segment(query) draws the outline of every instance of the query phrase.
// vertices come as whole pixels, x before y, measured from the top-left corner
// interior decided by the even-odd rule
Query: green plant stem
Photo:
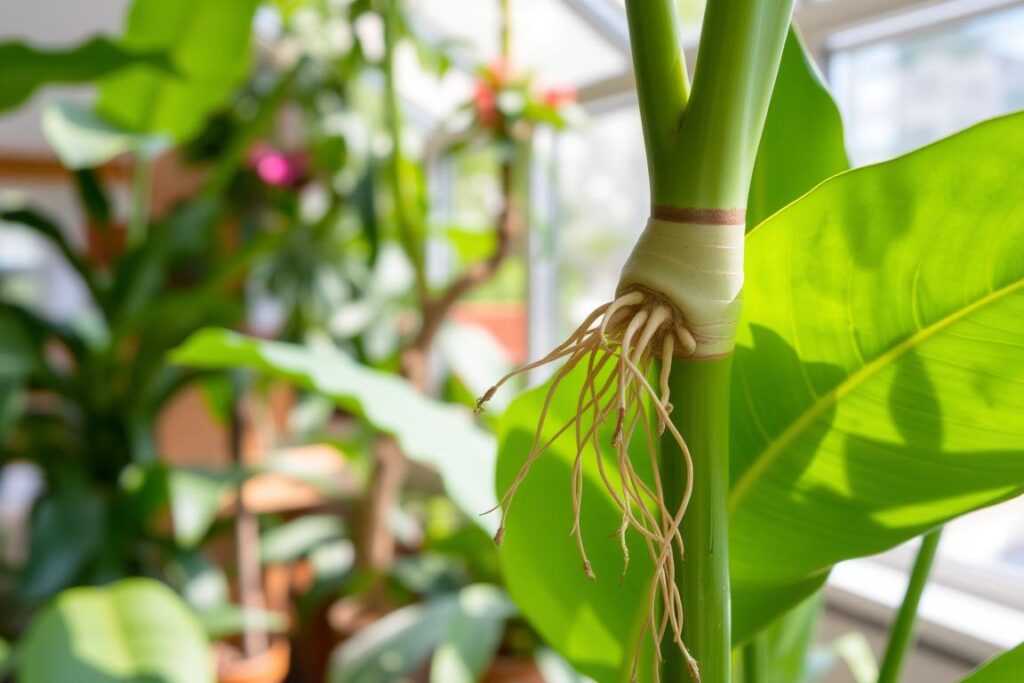
[[[693,88],[678,137],[673,143],[672,158],[677,167],[675,183],[656,203],[678,207],[721,208],[744,208],[752,172],[792,13],[793,0],[708,0],[702,31]]]
[[[672,422],[685,438],[694,462],[693,494],[681,527],[686,549],[686,558],[677,558],[677,582],[680,587],[685,614],[684,643],[699,664],[703,683],[729,683],[731,658],[727,498],[729,482],[729,404],[731,356],[695,361],[678,360],[673,366],[670,384],[673,405]],[[686,470],[684,460],[673,438],[662,438],[661,474],[669,509],[677,507],[686,487]],[[669,640],[661,645],[664,658],[660,680],[677,682],[690,680],[682,652]]]
[[[409,214],[409,204],[408,190],[404,182],[403,174],[402,129],[403,125],[395,65],[395,54],[400,36],[400,0],[385,0],[384,12],[385,42],[383,65],[385,80],[384,106],[386,122],[392,145],[390,164],[388,169],[396,227],[402,247],[413,266],[417,292],[421,302],[425,302],[429,294],[422,246],[417,239],[413,220]]]
[[[127,235],[127,241],[129,245],[139,245],[145,238],[148,225],[151,199],[152,171],[153,161],[143,153],[136,153],[134,161],[131,189],[131,211]]]
[[[500,0],[500,22],[499,39],[500,55],[506,62],[510,61],[511,57],[511,0]]]
[[[900,608],[891,630],[889,640],[879,674],[878,683],[896,683],[899,679],[899,675],[908,650],[913,647],[916,618],[921,598],[928,579],[940,540],[942,529],[940,528],[922,536],[920,546],[911,573],[908,585]]]
[[[653,205],[673,208],[744,209],[759,140],[766,116],[792,11],[793,0],[709,0],[706,13],[693,89],[690,93],[681,51],[675,5],[671,0],[627,0],[627,10]],[[729,404],[731,356],[675,362],[670,377],[674,424],[687,441],[694,465],[693,495],[681,528],[686,547],[686,558],[677,557],[676,581],[681,591],[686,618],[683,637],[690,654],[698,661],[703,683],[730,683],[731,677],[730,589],[728,560]],[[684,459],[673,438],[662,440],[661,470],[668,506],[678,505],[687,484]],[[671,642],[662,643],[661,681],[685,681],[690,677],[684,656]]]
[[[679,161],[675,156],[673,147],[689,92],[689,82],[681,46],[681,38],[675,0],[627,0],[626,6],[639,106],[643,127],[652,195],[655,203],[667,202],[678,184]]]

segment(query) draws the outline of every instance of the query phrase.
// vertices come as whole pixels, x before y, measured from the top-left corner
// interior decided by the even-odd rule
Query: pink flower
[[[293,187],[299,184],[305,179],[308,166],[308,156],[303,152],[284,152],[276,149],[265,143],[256,143],[249,151],[249,166],[253,169],[263,182],[269,185],[279,187]]]

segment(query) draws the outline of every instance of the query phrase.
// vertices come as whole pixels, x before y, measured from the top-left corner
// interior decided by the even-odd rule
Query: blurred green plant
[[[17,679],[25,683],[52,683],[56,681],[79,681],[83,683],[123,683],[127,681],[151,681],[155,683],[209,683],[215,679],[206,636],[190,609],[165,585],[149,579],[125,579],[100,588],[75,588],[62,593],[35,617],[16,654]]]
[[[198,132],[208,114],[225,103],[247,71],[252,21],[259,0],[221,0],[212,3],[201,0],[179,0],[169,3],[158,0],[135,0],[128,15],[127,26],[119,42],[126,50],[166,52],[174,68],[174,74],[162,74],[151,69],[131,68],[105,78],[100,85],[96,112],[113,123],[132,132],[170,135],[179,141],[187,140]]]
[[[96,109],[56,101],[44,109],[42,125],[53,147],[72,174],[85,226],[85,243],[73,242],[70,230],[32,208],[6,198],[0,214],[5,229],[27,230],[42,239],[80,281],[88,295],[87,306],[69,321],[53,321],[11,287],[0,296],[3,368],[0,374],[0,464],[23,459],[39,466],[45,483],[32,511],[27,563],[13,568],[18,580],[3,584],[4,632],[15,632],[26,614],[54,594],[72,585],[102,583],[130,575],[165,576],[177,564],[195,565],[199,545],[211,529],[224,493],[247,472],[217,474],[171,469],[160,461],[154,437],[155,420],[164,406],[186,386],[207,381],[200,374],[169,365],[163,356],[194,330],[208,324],[238,325],[246,314],[239,286],[254,264],[280,242],[280,234],[264,232],[232,245],[223,245],[224,180],[245,162],[244,150],[265,126],[269,97],[221,138],[226,150],[211,167],[208,181],[198,196],[154,217],[149,206],[148,165],[185,133],[141,122],[131,132],[108,117],[119,106],[135,106],[157,114],[160,102],[174,107],[173,117],[204,119],[214,107],[222,106],[244,72],[254,3],[216,3],[217,23],[238,37],[219,43],[187,23],[186,5],[137,0],[133,5],[127,35],[116,41],[97,38],[74,50],[41,55],[12,42],[0,48],[15,57],[12,80],[0,84],[5,97],[28,84],[100,79],[102,92],[110,79],[127,78],[133,83],[131,96],[101,95],[118,103]],[[108,194],[109,177],[96,167],[127,153],[135,165],[129,228],[121,221]],[[237,67],[208,74],[214,56]]]
[[[469,519],[492,532],[495,528],[493,519],[478,515],[496,504],[492,488],[495,443],[488,433],[474,424],[464,410],[426,397],[405,380],[389,372],[376,370],[361,364],[333,348],[311,349],[298,345],[260,340],[224,330],[207,329],[196,333],[174,352],[172,359],[183,367],[202,370],[247,368],[327,397],[347,413],[358,416],[381,433],[395,436],[406,457],[431,465],[443,478],[447,493]]]
[[[387,92],[394,93],[393,69],[352,27],[363,17],[387,22],[390,49],[410,41],[424,64],[441,73],[450,64],[444,47],[427,41],[399,3],[389,11],[372,3],[282,2],[282,30],[257,61],[245,85],[231,96],[248,69],[253,1],[163,4],[136,0],[122,39],[36,60],[56,65],[30,85],[71,79],[55,58],[88,57],[103,47],[110,55],[74,77],[100,81],[96,107],[60,101],[47,104],[41,121],[50,144],[74,177],[88,226],[86,249],[68,239],[69,232],[36,210],[7,207],[1,218],[48,240],[85,285],[92,303],[87,313],[70,324],[51,322],[22,300],[4,300],[0,309],[4,358],[0,392],[3,460],[30,459],[42,467],[46,486],[33,511],[29,557],[12,596],[24,615],[69,585],[101,583],[135,574],[161,576],[183,594],[213,638],[231,634],[256,617],[229,602],[225,571],[212,563],[203,550],[226,494],[254,471],[210,472],[169,467],[161,463],[152,432],[157,414],[180,390],[197,383],[216,403],[225,380],[213,368],[235,370],[246,364],[243,354],[200,369],[167,364],[167,351],[200,326],[242,326],[252,300],[270,299],[284,311],[273,332],[294,342],[328,336],[343,343],[356,359],[393,370],[399,353],[417,333],[407,320],[433,319],[422,349],[427,353],[449,306],[468,289],[461,284],[438,310],[417,299],[412,282],[424,276],[420,260],[428,239],[426,178],[418,164],[397,146],[381,151],[380,136],[406,130],[395,99],[386,104],[365,72],[379,70],[391,74]],[[476,513],[492,505],[493,443],[488,435],[455,410],[422,397],[387,371],[375,371],[334,352],[325,359],[313,351],[310,362],[351,368],[356,393],[327,392],[339,408],[382,433],[394,431],[410,456],[438,467],[469,521],[490,525]],[[347,530],[314,517],[270,526],[263,540],[265,563],[308,561],[317,569],[317,595],[349,585],[353,569]],[[152,165],[170,151],[205,175],[197,194],[163,216],[151,217]],[[128,227],[117,218],[100,167],[125,156],[133,162]],[[478,389],[480,372],[457,358],[455,377]],[[385,416],[405,404],[424,420],[410,426]],[[440,423],[450,437],[462,434],[464,449],[433,438]],[[252,352],[276,360],[286,348],[256,346]],[[418,224],[404,250],[395,249],[410,222]],[[296,124],[280,135],[276,121],[285,115]],[[492,253],[465,253],[467,268]],[[496,562],[493,548],[479,543],[470,546]],[[283,626],[268,613],[265,630],[276,631]],[[481,559],[462,557],[480,577]],[[307,388],[319,395],[325,387],[311,379]],[[226,335],[224,345],[246,342]],[[499,580],[493,566],[484,579]]]
[[[131,67],[141,70],[147,69],[160,73],[173,73],[171,62],[163,50],[144,50],[132,49],[102,37],[95,37],[78,46],[64,50],[42,50],[18,41],[13,41],[0,44],[0,61],[5,65],[0,77],[0,112],[16,108],[26,101],[41,86],[51,84],[65,84],[91,82]]]
[[[505,628],[505,620],[515,613],[515,607],[498,587],[485,584],[475,584],[421,603],[398,609],[364,629],[337,649],[332,658],[330,683],[371,683],[410,674],[430,658],[430,682],[435,683],[469,683],[480,680],[498,647]]]
[[[225,297],[222,283],[244,268],[245,258],[232,257],[203,282],[182,274],[180,263],[203,250],[202,241],[190,243],[203,218],[184,208],[156,224],[146,241],[125,251],[109,266],[87,258],[65,239],[63,230],[37,212],[26,210],[3,211],[0,220],[31,230],[47,239],[85,283],[95,305],[90,315],[71,325],[50,321],[16,300],[0,300],[0,318],[15,338],[26,340],[17,349],[14,380],[21,389],[17,417],[10,422],[0,452],[4,461],[26,459],[39,464],[45,476],[47,492],[37,506],[29,562],[20,591],[23,598],[36,601],[88,576],[117,575],[142,561],[136,553],[120,551],[128,539],[153,533],[149,526],[162,498],[179,485],[176,475],[162,476],[153,435],[155,415],[180,389],[200,376],[165,364],[162,356],[195,328],[213,322],[234,323],[241,318],[241,305]],[[180,541],[187,542],[195,534],[178,514]],[[116,234],[116,226],[107,224],[96,229]],[[83,171],[94,189],[99,187],[91,173]]]

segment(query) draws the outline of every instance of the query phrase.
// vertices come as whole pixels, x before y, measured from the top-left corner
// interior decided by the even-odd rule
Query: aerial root
[[[638,533],[655,569],[648,591],[648,612],[631,662],[635,681],[642,642],[648,634],[654,643],[656,681],[662,643],[670,631],[673,643],[682,651],[694,682],[700,682],[697,664],[683,642],[684,613],[682,598],[676,580],[676,562],[685,552],[680,526],[692,496],[693,462],[685,441],[671,421],[670,374],[674,357],[691,355],[697,347],[696,339],[673,305],[659,296],[636,288],[595,309],[567,339],[545,356],[504,376],[476,402],[478,412],[500,387],[520,373],[557,361],[565,361],[554,374],[541,409],[531,447],[517,475],[493,510],[501,509],[501,519],[494,541],[500,545],[515,494],[544,450],[572,428],[576,447],[571,473],[573,523],[568,534],[575,539],[587,578],[597,580],[584,541],[581,514],[584,484],[583,465],[587,449],[594,451],[598,474],[621,516],[621,522],[611,535],[619,541],[623,556],[623,582],[630,562],[629,529]],[[686,487],[676,510],[669,511],[658,465],[656,435],[669,431],[685,461]],[[581,363],[586,372],[573,417],[548,436],[545,429],[554,396],[562,381]],[[653,483],[645,482],[635,470],[629,448],[638,425],[642,427],[644,444],[653,473]],[[614,475],[601,454],[597,431],[615,415],[611,442],[615,450],[615,471]],[[656,387],[648,380],[654,363],[661,364]]]

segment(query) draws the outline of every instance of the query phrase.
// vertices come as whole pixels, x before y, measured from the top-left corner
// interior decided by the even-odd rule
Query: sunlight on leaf
[[[966,512],[1020,494],[1024,486],[1024,386],[1016,379],[1024,374],[1024,263],[1018,246],[1024,242],[1024,221],[1018,209],[1024,198],[1015,179],[1024,173],[1024,116],[1010,116],[983,124],[894,161],[846,173],[829,180],[751,231],[747,241],[747,286],[734,370],[731,514],[731,564],[735,598],[735,637],[741,640],[821,583],[834,562],[883,551]]]
[[[213,679],[212,663],[202,629],[193,614],[169,588],[151,579],[127,579],[99,588],[74,588],[63,593],[34,619],[19,649],[17,664],[18,680],[24,683],[54,683],[58,681],[89,683],[129,683],[133,681],[150,681],[162,683],[211,683]]]
[[[127,50],[166,50],[175,70],[171,75],[154,73],[152,69],[130,68],[105,79],[100,86],[97,109],[100,114],[114,123],[134,132],[168,134],[181,141],[196,133],[211,110],[225,103],[236,85],[245,74],[249,58],[251,25],[257,4],[256,0],[174,0],[135,0],[129,14],[122,44]]]

